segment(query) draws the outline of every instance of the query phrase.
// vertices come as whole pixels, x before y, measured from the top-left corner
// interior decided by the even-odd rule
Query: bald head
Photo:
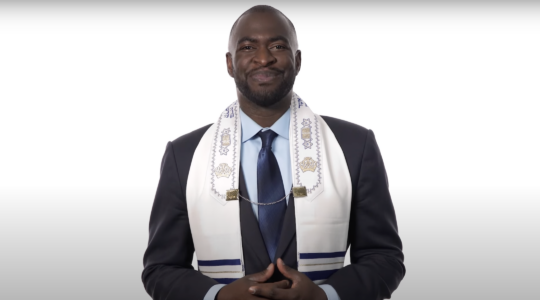
[[[230,32],[229,41],[229,52],[236,47],[236,43],[238,40],[238,35],[237,29],[240,24],[249,27],[256,26],[256,22],[258,18],[247,18],[247,16],[251,16],[261,14],[267,14],[274,15],[276,23],[283,23],[280,25],[287,27],[287,32],[289,36],[290,42],[292,47],[296,50],[298,49],[298,45],[296,33],[295,28],[293,24],[282,12],[275,8],[271,6],[265,5],[258,5],[252,7],[239,16],[233,25]]]

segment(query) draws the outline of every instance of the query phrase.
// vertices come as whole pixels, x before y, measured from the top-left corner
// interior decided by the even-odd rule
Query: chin
[[[282,98],[270,97],[265,96],[261,95],[250,95],[250,97],[246,97],[248,100],[257,105],[263,107],[269,107],[274,105],[279,102]]]
[[[270,107],[278,103],[291,91],[294,84],[294,78],[291,80],[273,83],[261,84],[254,84],[246,80],[236,80],[237,89],[251,102],[261,107]]]

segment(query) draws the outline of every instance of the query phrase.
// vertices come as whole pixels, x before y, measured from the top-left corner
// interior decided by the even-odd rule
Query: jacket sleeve
[[[149,227],[149,243],[143,259],[144,269],[142,276],[142,280],[147,293],[155,300],[203,299],[209,289],[218,282],[193,269],[192,263],[194,248],[189,223],[184,189],[180,182],[173,143],[169,142],[162,160],[160,178],[151,213]],[[182,165],[181,168],[189,168],[189,165]]]
[[[405,275],[404,259],[401,240],[398,234],[397,222],[389,190],[387,177],[382,157],[372,131],[368,129],[364,148],[359,169],[358,182],[353,185],[353,197],[352,201],[349,234],[351,264],[334,273],[325,283],[333,286],[342,300],[357,299],[368,300],[389,299]]]

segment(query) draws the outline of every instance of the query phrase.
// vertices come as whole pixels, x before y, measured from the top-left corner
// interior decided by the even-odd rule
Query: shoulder
[[[331,127],[332,131],[334,131],[334,129],[339,130],[344,130],[350,133],[363,134],[367,134],[369,130],[369,129],[357,124],[336,118],[328,116],[325,116],[321,115],[321,119],[322,117],[326,123]]]
[[[175,166],[175,167],[179,180],[181,186],[185,188],[192,160],[196,149],[203,136],[211,126],[213,124],[210,124],[181,136],[174,140],[168,143],[162,162],[162,174],[165,166]]]
[[[211,126],[213,124],[209,124],[193,131],[189,133],[183,135],[170,142],[170,144],[174,150],[176,158],[180,157],[187,155],[185,154],[191,154],[187,156],[192,156],[198,145],[200,141],[206,132]]]
[[[196,147],[203,136],[210,127],[213,124],[209,124],[209,125],[204,126],[191,132],[183,135],[177,138],[171,142],[175,148]]]
[[[342,150],[350,172],[352,182],[357,182],[361,164],[369,137],[373,135],[371,130],[359,125],[350,122],[335,118],[326,116],[321,116],[334,135],[338,143]]]
[[[350,148],[358,150],[359,149],[363,149],[365,145],[366,139],[371,131],[371,130],[359,125],[350,122],[335,118],[327,116],[321,116],[322,120],[323,119],[335,136],[338,142],[342,148]]]

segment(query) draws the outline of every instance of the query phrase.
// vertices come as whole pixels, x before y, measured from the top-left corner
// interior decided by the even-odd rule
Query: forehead
[[[281,14],[273,12],[265,12],[263,13],[250,13],[243,16],[239,19],[233,32],[231,33],[230,42],[234,44],[239,40],[245,37],[264,38],[269,38],[275,36],[284,36],[292,43],[294,38],[294,32],[288,21]]]

